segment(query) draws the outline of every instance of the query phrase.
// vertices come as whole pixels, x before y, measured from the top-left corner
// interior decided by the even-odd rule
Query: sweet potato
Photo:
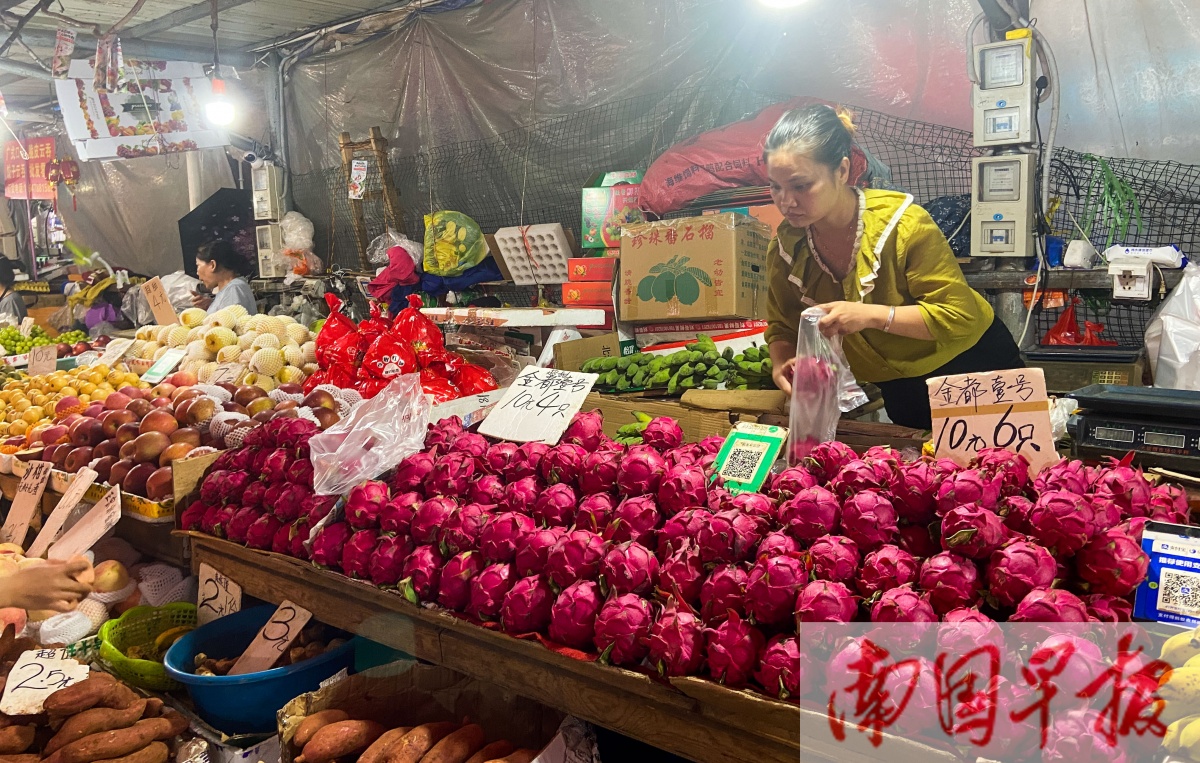
[[[9,657],[9,652],[13,647],[17,639],[16,638],[15,624],[7,623],[0,635],[0,663]]]
[[[151,742],[168,740],[187,729],[188,721],[176,713],[167,713],[162,717],[141,720],[128,728],[103,732],[86,737],[65,746],[45,759],[45,763],[86,763],[123,757],[147,747]]]
[[[485,732],[479,724],[467,724],[442,739],[427,753],[421,758],[421,763],[463,763],[485,744]]]
[[[16,755],[0,755],[0,763],[40,763],[41,759],[41,756],[36,754],[18,754]]]
[[[458,724],[451,722],[442,722],[421,725],[416,727],[389,751],[385,763],[416,763],[439,742],[458,728]]]
[[[144,717],[149,718],[162,716],[164,705],[163,699],[155,698],[149,698],[147,702],[144,713]]]
[[[87,678],[68,687],[55,692],[45,699],[43,706],[46,713],[53,715],[74,715],[94,707],[107,697],[116,693],[117,681],[112,675],[100,672],[92,672]]]
[[[327,763],[344,756],[352,756],[364,751],[380,737],[386,730],[383,726],[373,721],[362,721],[348,720],[329,724],[319,729],[305,746],[302,755],[297,759],[297,763]]]
[[[298,726],[292,741],[295,748],[302,750],[316,732],[323,727],[332,723],[349,720],[348,714],[341,710],[333,709],[316,712],[306,717]]]
[[[397,744],[411,731],[413,727],[399,727],[386,732],[375,741],[358,759],[358,763],[383,763],[391,749]]]
[[[485,763],[500,758],[513,752],[515,748],[513,744],[507,740],[499,740],[485,746],[468,759],[467,763]]]
[[[490,760],[486,763],[531,763],[538,754],[538,750],[524,748],[515,751],[502,758]]]
[[[36,727],[32,725],[24,726],[10,726],[0,730],[0,754],[11,755],[25,753],[33,743],[36,733]]]
[[[147,700],[138,700],[125,709],[93,708],[68,718],[54,737],[50,740],[45,749],[45,754],[51,754],[71,743],[93,734],[130,727],[140,719],[145,711],[147,704]]]
[[[105,708],[118,709],[126,708],[143,698],[126,685],[118,682],[111,692],[107,693],[96,706]]]
[[[166,763],[169,753],[168,747],[162,742],[155,741],[138,751],[119,758],[100,761],[96,763]]]

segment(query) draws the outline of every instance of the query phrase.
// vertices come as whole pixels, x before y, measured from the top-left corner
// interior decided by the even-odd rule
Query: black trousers
[[[926,382],[928,378],[948,375],[1016,369],[1025,367],[1018,348],[1008,329],[996,318],[975,345],[926,376],[905,378],[877,383],[882,393],[887,414],[894,424],[915,429],[929,430],[931,426],[931,415]]]

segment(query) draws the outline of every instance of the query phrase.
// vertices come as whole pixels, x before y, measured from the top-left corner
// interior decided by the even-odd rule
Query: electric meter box
[[[1032,39],[1026,36],[974,47],[976,78],[972,93],[974,140],[975,147],[997,147],[1035,143],[1034,113],[1036,93]]]
[[[1024,152],[974,158],[972,168],[972,218],[971,257],[1031,257],[1035,255],[1033,243],[1035,185],[1033,155]]]
[[[282,170],[277,166],[270,164],[252,168],[252,201],[255,220],[280,220],[285,213],[282,195]]]
[[[281,226],[275,222],[270,224],[257,226],[256,230],[257,246],[258,272],[260,278],[281,278],[286,276],[288,271],[286,260],[281,254],[284,247]]]

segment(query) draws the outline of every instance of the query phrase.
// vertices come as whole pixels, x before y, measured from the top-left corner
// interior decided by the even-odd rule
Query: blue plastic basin
[[[164,663],[168,674],[187,688],[199,716],[214,728],[226,734],[271,733],[277,729],[277,711],[297,696],[318,689],[321,682],[344,669],[353,670],[355,647],[355,638],[320,656],[289,666],[237,676],[200,676],[194,674],[194,657],[201,653],[215,659],[240,656],[275,610],[274,606],[267,605],[244,610],[209,623],[180,638],[166,653]]]

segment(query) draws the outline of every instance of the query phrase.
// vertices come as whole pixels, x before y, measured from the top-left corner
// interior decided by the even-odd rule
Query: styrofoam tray
[[[516,285],[552,284],[566,283],[568,279],[568,259],[571,255],[571,247],[561,223],[545,224],[504,228],[498,230],[495,236],[502,257]]]

